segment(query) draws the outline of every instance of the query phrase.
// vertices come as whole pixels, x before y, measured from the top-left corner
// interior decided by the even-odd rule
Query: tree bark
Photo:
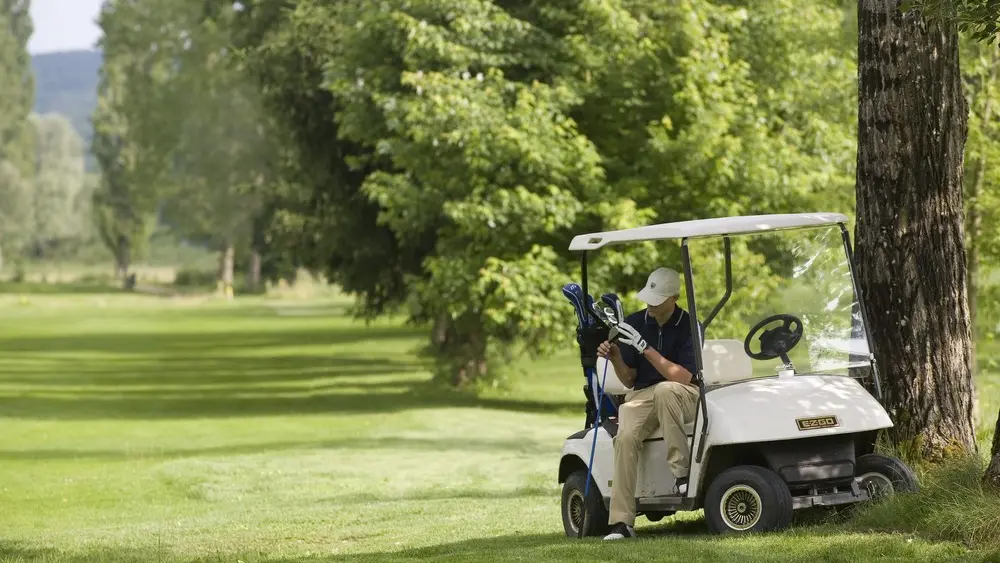
[[[131,254],[128,240],[124,237],[119,237],[117,247],[114,252],[116,271],[116,279],[120,281],[126,285],[130,266],[130,258]]]
[[[992,459],[985,474],[984,481],[989,486],[1000,488],[1000,415],[999,413],[993,439],[991,453]]]
[[[434,321],[431,336],[433,351],[443,363],[448,382],[455,387],[464,387],[489,374],[489,366],[487,360],[487,336],[482,329],[482,321],[476,314],[467,314],[457,319],[452,319],[448,314],[440,314]]]
[[[446,312],[442,312],[435,318],[431,332],[431,344],[438,350],[443,350],[447,344],[452,322],[450,315]]]
[[[250,259],[248,277],[248,289],[252,292],[257,292],[260,286],[261,278],[261,256],[258,250],[252,248]]]
[[[964,146],[967,133],[967,106],[962,92],[957,31],[951,25],[926,23],[918,15],[899,11],[899,0],[859,0],[859,131],[856,196],[857,206],[856,245],[860,283],[868,305],[874,347],[885,382],[886,404],[895,424],[890,436],[910,455],[932,460],[975,449],[970,317],[967,289],[962,179]]]
[[[235,251],[233,243],[226,241],[220,254],[219,277],[221,288],[227,297],[232,298],[232,293],[234,274]]]

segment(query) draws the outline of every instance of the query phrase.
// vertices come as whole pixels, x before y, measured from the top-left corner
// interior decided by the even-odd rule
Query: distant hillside
[[[36,95],[35,112],[40,113],[58,113],[67,117],[84,139],[88,146],[92,135],[90,117],[96,105],[99,76],[99,70],[102,63],[102,55],[99,51],[89,50],[81,50],[40,54],[32,56],[36,82]]]

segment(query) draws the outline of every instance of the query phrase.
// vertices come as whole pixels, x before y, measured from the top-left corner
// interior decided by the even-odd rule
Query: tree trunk
[[[999,413],[993,439],[991,453],[992,459],[987,469],[984,479],[985,483],[993,487],[1000,488],[1000,415]]]
[[[438,376],[447,377],[447,382],[456,387],[464,387],[487,375],[489,368],[487,360],[487,335],[483,332],[481,319],[476,314],[469,314],[454,320],[445,312],[436,317],[431,335],[431,341],[435,354],[439,361],[438,369],[445,370]]]
[[[962,91],[957,33],[953,26],[926,23],[917,15],[899,11],[899,0],[859,0],[859,124],[856,237],[859,278],[868,305],[874,346],[885,381],[886,404],[896,425],[890,436],[910,455],[934,460],[948,454],[975,450],[970,318],[967,296],[962,179],[964,146],[967,133],[967,107]]]
[[[226,297],[231,299],[233,295],[234,263],[235,251],[233,243],[227,241],[224,245],[219,257],[219,284]]]
[[[451,316],[446,312],[442,312],[435,318],[431,332],[431,342],[434,347],[439,350],[443,350],[447,343],[452,323]]]
[[[252,292],[257,292],[260,286],[261,278],[261,256],[258,250],[252,248],[250,259],[248,275],[248,290]]]
[[[118,243],[114,253],[116,272],[116,279],[126,284],[130,266],[130,258],[131,254],[128,240],[124,237],[119,237]]]

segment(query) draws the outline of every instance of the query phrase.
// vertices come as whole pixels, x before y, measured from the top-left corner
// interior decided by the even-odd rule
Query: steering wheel
[[[798,318],[789,314],[778,314],[766,318],[758,323],[751,329],[745,340],[744,345],[745,352],[750,358],[758,360],[770,360],[778,357],[787,365],[791,363],[787,355],[799,342],[803,334],[803,322]],[[751,339],[767,325],[776,321],[783,321],[782,325],[766,330],[759,336],[760,352],[753,353],[750,348]]]

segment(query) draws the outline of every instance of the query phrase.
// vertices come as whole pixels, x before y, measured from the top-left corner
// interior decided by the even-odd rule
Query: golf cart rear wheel
[[[608,522],[609,516],[598,488],[592,480],[585,500],[584,495],[587,477],[586,470],[578,470],[568,476],[564,484],[562,494],[562,516],[565,532],[568,537],[578,537],[579,531],[583,525],[583,536],[602,536],[608,533],[610,528]]]
[[[897,493],[914,492],[919,488],[916,477],[910,468],[898,459],[878,454],[867,454],[857,458],[855,466],[855,476],[860,481],[859,485],[868,490],[873,500],[884,499]]]
[[[768,468],[753,466],[737,466],[724,471],[712,482],[707,491],[704,506],[707,523],[712,531],[719,534],[745,533],[775,531],[788,527],[792,523],[793,509],[792,496],[787,486],[777,474]]]

